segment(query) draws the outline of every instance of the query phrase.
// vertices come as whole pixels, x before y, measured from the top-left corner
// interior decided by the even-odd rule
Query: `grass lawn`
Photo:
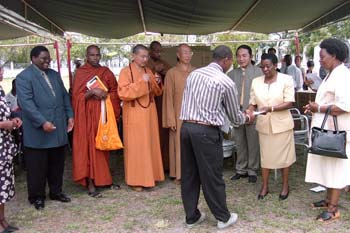
[[[124,184],[123,165],[123,158],[121,153],[113,153],[111,157],[111,168],[113,172],[114,182],[121,184],[122,190],[103,190],[103,198],[95,199],[88,196],[86,190],[72,182],[71,175],[72,171],[71,156],[67,154],[64,184],[64,191],[72,197],[72,203],[63,203],[47,200],[45,210],[37,211],[28,203],[26,191],[25,172],[17,168],[16,187],[17,195],[11,202],[7,203],[6,208],[8,220],[20,228],[20,232],[45,232],[49,233],[62,232],[191,232],[218,232],[216,228],[216,221],[209,211],[202,194],[199,205],[200,210],[207,213],[206,221],[190,230],[184,226],[184,216],[179,185],[174,184],[170,179],[158,184],[155,188],[138,193],[131,190]],[[260,233],[281,232],[350,232],[349,194],[344,192],[341,197],[340,204],[341,219],[327,225],[319,223],[314,219],[320,211],[310,209],[310,203],[322,199],[325,193],[313,193],[308,189],[315,185],[304,183],[306,157],[298,155],[296,164],[292,165],[290,180],[290,197],[285,201],[279,201],[278,196],[281,188],[280,173],[276,182],[272,172],[270,183],[270,194],[262,201],[257,201],[257,196],[261,183],[261,179],[259,175],[257,184],[248,184],[247,179],[243,179],[233,182],[229,179],[233,172],[233,159],[226,159],[224,163],[224,178],[226,182],[227,203],[230,211],[238,212],[239,218],[237,224],[230,228],[219,232],[254,232]]]

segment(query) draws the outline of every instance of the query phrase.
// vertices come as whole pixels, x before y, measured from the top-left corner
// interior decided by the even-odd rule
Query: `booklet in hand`
[[[109,91],[108,90],[106,87],[97,75],[94,76],[94,77],[87,82],[86,87],[90,90],[91,90],[95,88],[99,88],[105,91]]]

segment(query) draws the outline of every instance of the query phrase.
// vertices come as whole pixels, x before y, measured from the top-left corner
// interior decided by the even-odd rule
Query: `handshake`
[[[244,115],[246,119],[245,124],[250,124],[254,122],[255,118],[255,116],[254,111],[252,111],[248,109],[247,109],[243,112],[243,116]]]

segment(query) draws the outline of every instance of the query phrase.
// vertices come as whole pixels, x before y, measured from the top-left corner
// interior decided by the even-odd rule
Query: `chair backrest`
[[[298,108],[291,108],[289,109],[292,115],[297,114],[295,115],[300,115],[301,114]]]
[[[302,114],[293,114],[292,112],[292,116],[294,121],[294,140],[296,145],[299,145],[305,147],[304,154],[306,153],[309,146],[309,121],[308,117]]]

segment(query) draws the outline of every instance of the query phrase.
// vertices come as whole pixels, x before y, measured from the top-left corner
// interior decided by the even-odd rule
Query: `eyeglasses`
[[[186,52],[181,52],[185,55],[188,55],[193,56],[194,52],[193,54],[193,51],[189,52],[185,51]]]
[[[151,57],[148,55],[136,55],[142,59],[148,59]]]
[[[52,60],[51,57],[39,57],[40,60],[46,62],[48,61],[49,62]]]

